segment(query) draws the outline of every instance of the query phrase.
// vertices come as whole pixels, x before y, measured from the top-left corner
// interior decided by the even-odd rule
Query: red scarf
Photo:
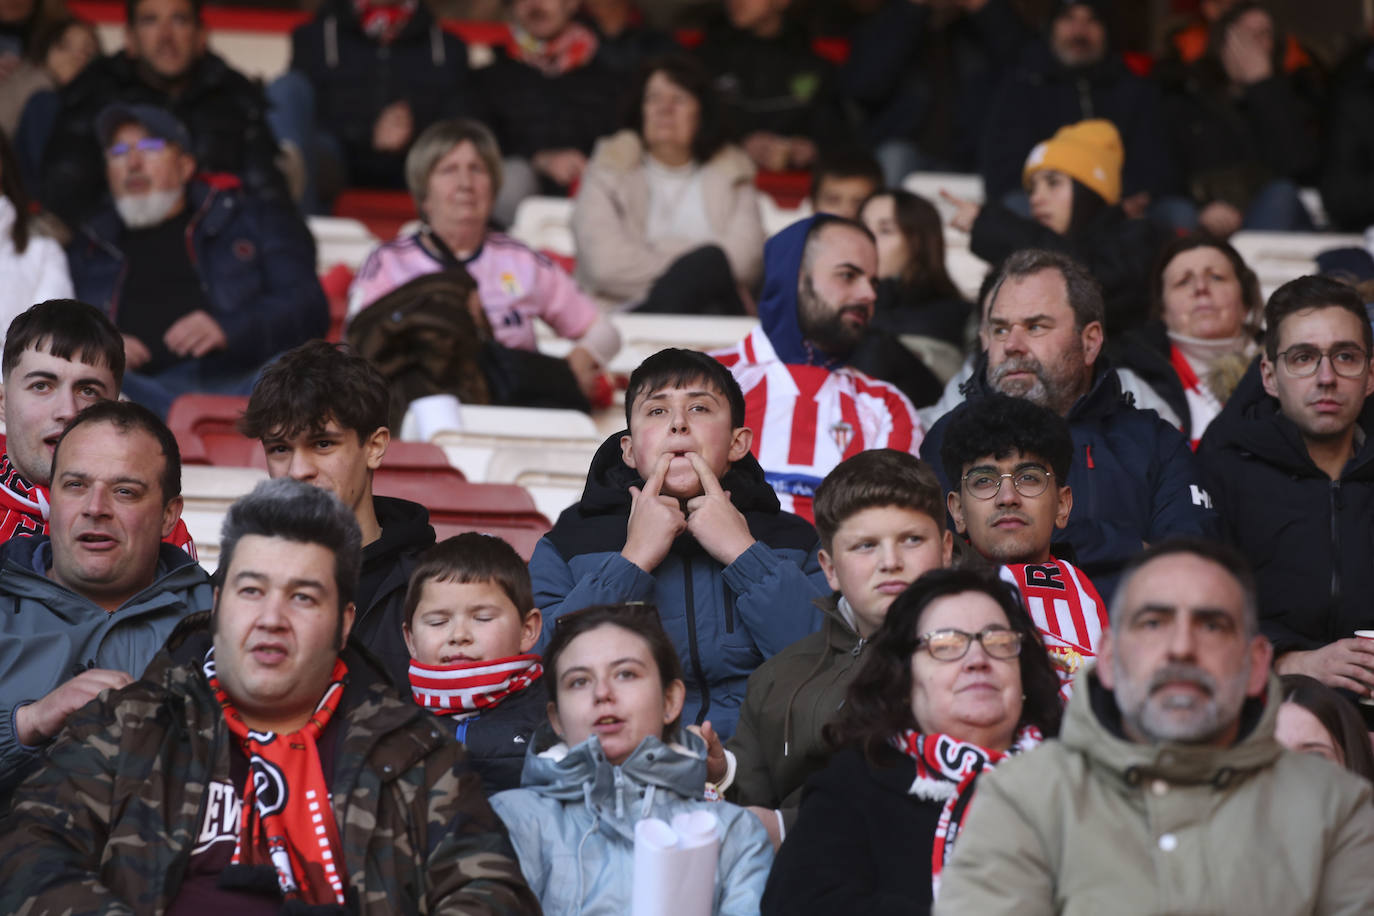
[[[524,654],[494,660],[480,660],[440,666],[426,665],[412,659],[408,673],[416,703],[436,713],[461,719],[476,715],[483,710],[494,707],[507,697],[525,689],[541,677],[543,669],[538,655]]]
[[[981,773],[996,766],[1005,757],[1026,751],[1042,743],[1042,735],[1035,726],[1027,726],[1019,731],[1011,748],[1000,753],[940,733],[924,734],[908,730],[892,738],[894,747],[916,760],[916,775],[908,794],[945,803],[937,824],[932,854],[931,873],[933,899],[938,895],[941,870],[953,852],[954,844],[974,794],[976,781]]]
[[[405,0],[399,3],[379,3],[374,0],[354,0],[354,10],[361,28],[365,35],[383,45],[391,43],[401,32],[413,16],[418,6],[418,0]]]
[[[558,35],[547,41],[539,41],[517,25],[511,25],[507,50],[512,59],[522,62],[540,71],[546,76],[561,76],[590,62],[598,50],[599,41],[595,33],[588,27],[578,22],[570,22]]]
[[[251,767],[242,806],[242,818],[232,864],[273,865],[283,897],[312,904],[343,904],[345,875],[341,870],[342,846],[330,803],[316,742],[340,703],[347,667],[341,659],[336,660],[329,685],[310,720],[302,729],[286,735],[250,730],[217,680],[212,649],[208,654],[203,669],[221,707],[230,732],[238,738]]]
[[[1051,558],[1047,563],[1011,564],[1001,567],[1000,578],[1016,586],[1033,621],[1041,634],[1052,663],[1061,680],[1061,697],[1066,701],[1071,694],[1073,677],[1086,659],[1094,658],[1109,627],[1106,604],[1086,575],[1067,561]]]

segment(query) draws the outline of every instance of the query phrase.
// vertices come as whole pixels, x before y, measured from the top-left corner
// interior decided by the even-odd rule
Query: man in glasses
[[[77,297],[102,309],[123,334],[126,367],[123,394],[164,416],[177,395],[188,392],[248,394],[258,369],[274,355],[326,332],[329,307],[315,273],[313,239],[294,213],[245,193],[236,177],[218,174],[198,176],[189,136],[183,124],[162,107],[115,104],[102,110],[95,125],[102,145],[113,203],[84,224],[67,252]]]
[[[947,496],[948,510],[956,528],[981,558],[1001,565],[1000,577],[1016,586],[1042,635],[1067,697],[1073,676],[1082,661],[1095,655],[1107,626],[1106,606],[1090,579],[1067,558],[1074,555],[1069,543],[1052,544],[1053,538],[1068,524],[1074,496],[1069,483],[1074,444],[1066,421],[1051,410],[1023,398],[994,394],[972,401],[951,419],[941,444],[941,458],[951,486]]]
[[[1266,306],[1266,333],[1258,380],[1252,370],[1208,431],[1198,452],[1227,535],[1253,562],[1260,587],[1260,626],[1274,644],[1279,673],[1304,673],[1366,699],[1374,693],[1374,640],[1355,638],[1355,631],[1374,627],[1374,418],[1371,328],[1360,294],[1348,286],[1326,278],[1312,276],[1295,279],[1276,290]]]
[[[1123,394],[1120,379],[1102,354],[1104,307],[1100,286],[1082,265],[1060,252],[1025,248],[1006,259],[988,294],[979,336],[985,353],[965,387],[968,404],[994,393],[1024,398],[1066,419],[1073,441],[1073,461],[1067,479],[1059,481],[1072,487],[1077,507],[1064,530],[1064,539],[1104,596],[1109,598],[1122,566],[1144,546],[1175,534],[1215,536],[1218,524],[1186,438],[1153,412],[1135,408]],[[940,443],[958,408],[936,422],[922,443],[921,456],[942,470]],[[951,490],[954,480],[941,480]]]
[[[1225,544],[1177,538],[1148,549],[1128,565],[1111,606],[1111,627],[1097,662],[1080,674],[1058,739],[984,776],[942,880],[934,914],[1107,913],[1374,913],[1374,884],[1367,872],[1374,850],[1374,810],[1368,781],[1311,755],[1288,753],[1273,739],[1282,687],[1269,670],[1272,649],[1258,628],[1255,583],[1242,557]]]

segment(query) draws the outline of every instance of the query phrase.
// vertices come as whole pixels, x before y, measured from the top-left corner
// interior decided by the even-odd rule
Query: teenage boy
[[[824,628],[796,642],[764,663],[749,679],[746,699],[729,749],[737,756],[733,802],[781,811],[760,813],[776,846],[795,819],[806,777],[824,767],[830,755],[821,730],[843,702],[848,686],[864,660],[867,641],[881,625],[893,600],[925,571],[950,565],[954,537],[945,527],[942,490],[932,468],[910,454],[888,449],[865,451],[840,463],[816,490],[816,523],[821,539],[820,563],[833,594],[817,602],[825,614]]]
[[[372,495],[372,481],[389,445],[388,414],[391,396],[385,380],[368,361],[335,344],[313,340],[284,354],[265,369],[255,386],[239,427],[245,435],[262,440],[269,476],[296,478],[334,493],[353,513],[362,532],[363,550],[353,634],[380,658],[395,686],[403,693],[407,690],[410,656],[401,633],[406,586],[418,554],[434,544],[435,537],[425,507],[411,501]]]
[[[1073,450],[1072,436],[1066,421],[1053,411],[1023,398],[992,395],[968,403],[949,423],[940,453],[951,488],[946,502],[955,526],[981,558],[1001,565],[1001,577],[1017,587],[1046,644],[1068,696],[1069,683],[1083,659],[1094,656],[1108,625],[1106,605],[1085,573],[1051,553],[1054,532],[1066,526],[1074,499],[1067,482]]]
[[[749,674],[766,659],[819,627],[820,615],[810,602],[824,589],[815,530],[804,520],[783,511],[750,448],[753,433],[744,424],[744,399],[729,370],[704,353],[667,348],[646,359],[632,374],[625,396],[628,430],[608,438],[593,458],[582,500],[565,511],[536,548],[530,564],[535,602],[551,625],[560,615],[592,605],[640,601],[655,604],[688,674],[683,722],[703,725],[709,716],[722,738],[732,735]]]
[[[485,794],[519,787],[528,738],[546,717],[547,696],[540,681],[543,671],[538,655],[530,654],[542,631],[541,611],[534,607],[528,568],[515,550],[499,537],[470,532],[446,539],[420,556],[406,595],[404,637],[411,656],[410,687],[416,703],[436,714],[452,719],[455,737],[467,748],[469,759],[481,776]]]
[[[821,154],[813,173],[809,196],[813,213],[822,213],[857,220],[862,203],[870,196],[885,187],[881,167],[871,154],[860,148],[838,148]]]

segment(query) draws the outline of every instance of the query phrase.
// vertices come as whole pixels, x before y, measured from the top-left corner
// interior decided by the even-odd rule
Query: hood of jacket
[[[422,551],[435,543],[435,533],[430,523],[428,509],[424,506],[409,500],[373,495],[374,510],[382,532],[378,540],[364,548],[363,566],[393,564],[404,554]]]
[[[818,221],[828,219],[822,215],[808,217],[793,223],[768,239],[764,248],[764,282],[758,305],[758,314],[762,327],[780,360],[787,364],[816,365],[832,368],[842,365],[844,361],[828,356],[805,342],[799,323],[797,289],[807,235]]]
[[[1209,426],[1205,437],[1209,448],[1229,448],[1254,455],[1266,463],[1296,477],[1327,477],[1311,459],[1298,427],[1281,413],[1279,402],[1263,389],[1258,359],[1250,368],[1227,402],[1226,406]],[[1365,440],[1347,467],[1342,479],[1374,477],[1374,397],[1369,397],[1356,421],[1365,434]]]
[[[581,800],[600,809],[603,816],[609,811],[617,814],[609,822],[632,843],[634,822],[653,807],[653,795],[661,789],[688,800],[701,800],[705,789],[707,748],[704,739],[682,728],[670,744],[654,736],[644,738],[626,760],[617,767],[607,760],[596,737],[590,737],[574,747],[568,747],[547,722],[543,722],[536,730],[529,744],[522,774],[521,786],[538,794],[565,802]],[[627,790],[635,794],[633,800],[623,795]]]
[[[0,563],[4,568],[4,574],[0,576],[0,593],[40,602],[59,618],[74,614],[79,617],[78,607],[88,608],[92,602],[34,570],[34,556],[41,547],[50,543],[49,535],[13,538],[0,549]],[[165,542],[160,544],[158,559],[159,570],[152,583],[126,601],[120,609],[153,605],[159,603],[184,600],[189,608],[210,607],[211,580],[199,564],[181,549]],[[192,597],[196,589],[204,589],[203,595]]]
[[[1100,683],[1093,663],[1078,676],[1060,737],[1065,747],[1084,755],[1094,766],[1111,775],[1123,787],[1135,786],[1148,779],[1160,778],[1179,783],[1212,783],[1221,787],[1237,776],[1270,766],[1284,750],[1274,737],[1275,724],[1282,697],[1278,677],[1270,673],[1264,696],[1245,699],[1240,715],[1240,734],[1236,742],[1227,748],[1177,743],[1140,744],[1129,740],[1122,731],[1121,714],[1113,694]]]
[[[590,465],[582,500],[565,510],[547,536],[564,558],[600,551],[618,552],[624,546],[631,501],[629,486],[643,487],[645,482],[635,469],[624,463],[620,441],[629,431],[622,431],[609,436],[597,450]],[[729,491],[731,502],[744,516],[756,538],[762,539],[782,518],[793,518],[782,514],[776,493],[766,480],[762,468],[751,452],[733,463],[720,480],[722,488]],[[674,551],[700,549],[692,535],[684,533],[674,542]],[[771,538],[768,543],[778,546]]]

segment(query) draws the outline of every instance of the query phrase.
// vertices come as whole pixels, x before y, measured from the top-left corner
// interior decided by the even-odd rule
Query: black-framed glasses
[[[918,637],[917,648],[925,648],[932,657],[939,661],[955,661],[963,658],[967,653],[973,641],[977,640],[990,657],[1008,659],[1018,656],[1021,650],[1023,636],[1021,632],[999,625],[991,625],[974,634],[952,628],[933,631]]]
[[[1015,472],[998,474],[988,470],[975,468],[964,475],[964,484],[970,494],[979,499],[985,500],[994,498],[1000,491],[1003,481],[1009,478],[1016,492],[1027,499],[1042,495],[1046,490],[1053,472],[1041,467],[1032,465],[1017,469]]]
[[[133,143],[118,142],[111,145],[106,151],[107,157],[114,159],[122,158],[134,149],[146,153],[159,152],[166,148],[168,143],[163,137],[142,137]]]
[[[1316,374],[1323,358],[1329,359],[1334,374],[1347,378],[1358,378],[1369,366],[1369,356],[1363,348],[1353,344],[1340,344],[1325,350],[1311,345],[1294,345],[1276,356],[1290,376],[1305,379]]]

